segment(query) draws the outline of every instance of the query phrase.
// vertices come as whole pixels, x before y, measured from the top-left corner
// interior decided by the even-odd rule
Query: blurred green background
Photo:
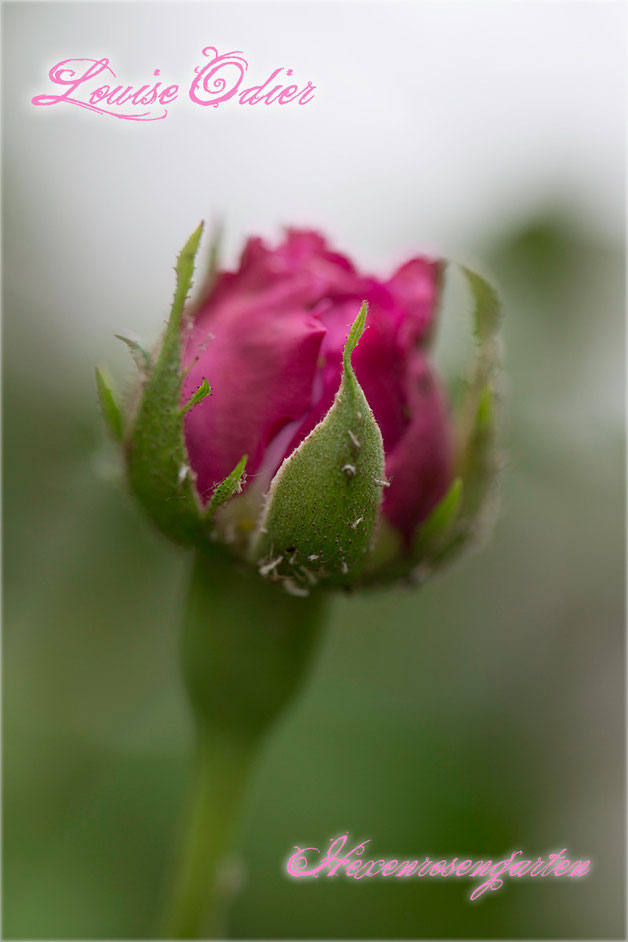
[[[252,781],[237,840],[245,874],[229,926],[233,938],[625,938],[625,433],[625,4],[612,2],[270,2],[249,3],[3,3],[4,613],[3,932],[14,939],[150,938],[157,928],[188,772],[192,731],[178,669],[178,627],[189,560],[155,534],[125,493],[96,406],[93,366],[104,361],[128,389],[134,372],[126,349],[112,336],[129,328],[150,344],[158,335],[172,293],[174,256],[202,217],[226,221],[226,261],[233,263],[247,234],[277,238],[282,224],[318,227],[363,270],[384,273],[421,250],[477,265],[497,282],[505,303],[505,467],[501,476],[501,514],[489,544],[417,593],[394,591],[338,599],[305,690],[269,738]],[[282,865],[293,844],[320,846],[347,829],[381,856],[501,856],[517,847],[534,857],[559,849],[593,861],[592,874],[580,881],[514,880],[472,905],[467,881],[290,881]],[[35,108],[30,97],[50,91],[48,69],[66,56],[109,57],[122,82],[141,86],[156,69],[183,89],[167,120],[144,126],[95,115],[69,105]],[[318,86],[315,101],[300,109],[195,108],[184,89],[208,44],[245,51],[254,83],[282,64]],[[439,355],[449,365],[465,312],[446,309]]]
[[[623,254],[620,246],[587,240],[564,219],[547,217],[476,247],[501,284],[506,303],[508,466],[502,477],[502,513],[490,544],[417,594],[391,591],[338,600],[306,691],[270,737],[252,783],[238,839],[246,879],[232,911],[231,934],[239,938],[621,938],[624,931],[624,443],[621,402],[600,403],[598,377],[623,374]],[[177,668],[177,625],[188,560],[153,533],[112,476],[115,467],[97,418],[87,364],[81,363],[65,388],[47,390],[45,374],[24,374],[25,334],[32,314],[6,299],[5,362],[4,933],[9,938],[143,938],[153,933],[186,781],[191,729]],[[357,884],[339,881],[294,884],[282,874],[282,861],[295,843],[319,846],[346,829],[384,855],[500,855],[517,846],[534,856],[560,848],[593,861],[593,873],[583,881],[511,881],[500,891],[471,905],[465,881]],[[52,336],[45,337],[50,370],[61,368],[65,354]]]

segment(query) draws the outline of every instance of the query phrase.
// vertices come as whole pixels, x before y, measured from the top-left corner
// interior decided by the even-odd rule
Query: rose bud
[[[493,393],[499,308],[493,289],[478,275],[463,269],[475,303],[476,362],[455,416],[450,413],[444,388],[429,359],[445,263],[419,256],[408,261],[384,281],[359,273],[348,258],[330,249],[321,234],[290,228],[277,248],[268,248],[260,238],[249,238],[236,271],[216,271],[192,309],[184,311],[201,230],[185,246],[177,266],[178,283],[172,314],[157,355],[152,359],[129,340],[145,375],[139,400],[125,436],[130,484],[149,514],[168,536],[189,543],[220,542],[293,595],[307,595],[316,585],[357,585],[402,578],[421,578],[457,553],[476,533],[495,470]],[[117,430],[121,425],[112,395],[101,373],[98,380],[103,410]]]

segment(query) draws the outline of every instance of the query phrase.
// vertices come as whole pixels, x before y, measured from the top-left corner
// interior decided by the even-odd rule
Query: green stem
[[[165,926],[165,936],[176,940],[221,936],[228,897],[221,874],[235,834],[240,808],[257,748],[263,736],[297,691],[310,661],[326,598],[319,592],[306,599],[290,597],[280,588],[265,581],[255,570],[241,566],[224,552],[216,549],[197,554],[193,569],[183,627],[182,654],[184,679],[196,721],[197,741],[193,779],[174,885]]]
[[[179,939],[218,938],[224,934],[224,922],[229,894],[224,872],[224,863],[230,849],[241,800],[247,782],[252,756],[250,751],[226,740],[214,738],[198,742],[195,757],[178,870],[164,933],[167,938]]]

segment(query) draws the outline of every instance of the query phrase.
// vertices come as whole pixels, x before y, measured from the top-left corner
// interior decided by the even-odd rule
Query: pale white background
[[[90,361],[119,356],[111,333],[126,326],[151,339],[167,311],[175,253],[201,218],[224,217],[227,226],[226,257],[232,261],[247,232],[275,237],[282,223],[318,226],[361,264],[383,273],[410,253],[426,249],[462,259],[484,238],[548,205],[568,211],[585,228],[605,238],[617,238],[623,229],[625,15],[623,3],[498,0],[491,2],[230,2],[202,3],[17,3],[4,5],[5,286],[10,300],[42,316]],[[159,67],[164,79],[181,84],[181,95],[166,120],[147,125],[122,122],[63,104],[48,109],[31,106],[31,96],[51,91],[47,71],[60,58],[107,56],[122,83],[144,84]],[[261,82],[277,66],[293,67],[296,81],[316,83],[316,98],[308,106],[245,108],[230,102],[217,109],[195,106],[186,94],[203,46],[211,44],[221,51],[242,50],[249,62],[250,82]]]

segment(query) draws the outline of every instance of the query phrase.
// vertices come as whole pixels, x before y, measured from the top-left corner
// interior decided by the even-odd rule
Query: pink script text
[[[40,94],[32,98],[32,105],[49,106],[64,102],[97,113],[131,121],[153,121],[166,119],[169,106],[179,98],[181,87],[177,84],[165,84],[161,79],[138,86],[120,84],[107,59],[78,58],[61,60],[49,70],[49,77],[55,88],[55,94]],[[310,81],[302,85],[292,83],[293,70],[280,67],[273,70],[263,83],[247,85],[244,80],[249,64],[240,51],[219,54],[214,46],[203,48],[203,56],[209,61],[194,68],[194,76],[188,88],[188,98],[197,105],[218,107],[228,101],[244,105],[304,105],[313,100],[316,86]],[[153,79],[160,74],[160,69],[155,69]]]

